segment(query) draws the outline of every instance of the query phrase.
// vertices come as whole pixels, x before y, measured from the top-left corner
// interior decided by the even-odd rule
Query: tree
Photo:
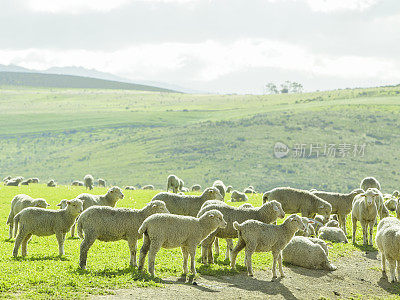
[[[271,83],[267,83],[265,86],[266,93],[271,94],[277,94],[278,92],[277,86],[274,83],[270,82]]]

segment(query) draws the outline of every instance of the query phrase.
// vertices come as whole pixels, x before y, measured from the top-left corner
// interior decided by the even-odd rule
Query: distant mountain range
[[[28,73],[49,74],[68,75],[93,78],[124,83],[135,84],[135,85],[155,87],[165,90],[175,91],[187,93],[205,93],[199,91],[188,89],[177,85],[154,81],[138,80],[134,81],[118,76],[109,73],[103,72],[93,69],[88,69],[81,67],[70,66],[68,67],[52,67],[45,70],[38,70],[30,69],[22,67],[15,65],[4,65],[0,64],[0,72],[15,72]]]

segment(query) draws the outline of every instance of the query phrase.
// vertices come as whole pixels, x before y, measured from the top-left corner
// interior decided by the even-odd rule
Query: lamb
[[[243,248],[246,248],[245,253],[245,259],[248,275],[253,277],[252,262],[251,257],[254,252],[264,252],[271,251],[273,256],[273,267],[272,265],[273,280],[277,278],[276,271],[276,265],[278,261],[281,277],[285,276],[282,266],[282,251],[290,241],[299,229],[306,230],[306,228],[301,218],[297,215],[292,214],[280,225],[266,224],[256,220],[248,220],[240,224],[236,221],[233,224],[234,229],[238,231],[238,240],[237,244],[233,250],[231,256],[231,268],[234,269],[237,255]]]
[[[338,243],[348,243],[347,237],[346,236],[341,228],[335,227],[330,227],[324,226],[319,229],[318,238]]]
[[[274,222],[279,218],[284,218],[285,214],[280,203],[276,201],[271,201],[264,204],[260,207],[252,208],[239,208],[230,206],[224,203],[208,205],[199,211],[197,216],[199,217],[208,211],[215,209],[221,212],[228,224],[226,228],[217,230],[209,235],[207,238],[202,241],[202,263],[212,263],[214,262],[211,246],[214,241],[215,237],[219,238],[230,239],[237,237],[237,232],[233,227],[233,221],[242,222],[252,219],[260,221],[268,224]]]
[[[139,269],[143,268],[145,258],[148,252],[148,269],[150,274],[154,276],[155,257],[160,248],[172,248],[181,247],[183,258],[183,273],[188,274],[188,256],[191,255],[191,272],[196,275],[195,262],[196,246],[212,232],[219,228],[224,228],[227,224],[222,214],[216,210],[211,210],[198,218],[187,216],[181,216],[170,214],[156,214],[147,218],[139,229],[139,234],[144,234],[144,240],[143,245],[140,251],[139,262]]]
[[[77,181],[74,181],[70,184],[73,186],[84,186],[84,182],[76,180]]]
[[[96,240],[107,241],[127,240],[130,251],[130,266],[136,266],[136,256],[137,240],[141,239],[142,235],[138,234],[138,230],[145,219],[151,215],[159,213],[169,213],[163,201],[153,201],[141,209],[117,208],[113,208],[106,206],[93,206],[83,212],[77,220],[77,232],[79,237],[83,240],[80,247],[80,260],[79,265],[81,269],[86,269],[87,254],[90,248]]]
[[[19,186],[19,184],[23,181],[23,177],[14,177],[16,178],[12,178],[6,181],[5,185],[8,186]]]
[[[215,182],[214,180],[213,187],[216,187],[219,191],[223,198],[225,198],[226,191],[226,187],[222,181],[220,180],[216,180]]]
[[[357,227],[357,221],[360,221],[363,231],[363,244],[366,245],[368,244],[367,233],[367,229],[369,225],[370,239],[370,245],[372,245],[372,241],[373,227],[375,225],[378,213],[378,210],[375,198],[380,196],[379,195],[376,188],[370,188],[364,193],[356,196],[353,201],[352,214],[353,232],[352,241],[355,245],[355,239]]]
[[[55,234],[59,245],[59,254],[60,256],[64,255],[64,247],[65,235],[75,221],[76,217],[83,211],[83,205],[81,200],[77,199],[67,201],[68,206],[64,209],[60,210],[53,210],[35,207],[29,207],[24,209],[14,217],[15,234],[19,225],[19,231],[15,241],[13,252],[13,256],[17,257],[19,249],[22,243],[22,255],[24,258],[27,254],[27,244],[32,235],[43,236],[49,236]]]
[[[312,217],[316,214],[320,214],[328,218],[332,210],[331,204],[317,196],[305,190],[296,189],[288,187],[279,187],[264,193],[263,196],[263,204],[268,200],[275,200],[281,203],[283,210],[287,213],[296,213],[300,212],[303,217]]]
[[[30,183],[37,183],[35,184],[39,183],[39,179],[35,177],[33,179],[32,177],[32,182]]]
[[[167,181],[167,186],[166,191],[168,192],[171,188],[173,192],[173,193],[177,193],[180,188],[180,180],[178,176],[172,174],[168,176]]]
[[[388,280],[390,282],[394,282],[400,280],[400,221],[396,218],[392,217],[388,217],[381,220],[378,226],[375,240],[381,255],[382,272],[386,275],[386,260],[388,261],[390,274],[389,273]],[[397,279],[395,272],[397,268]]]
[[[6,224],[9,224],[9,239],[11,239],[13,235],[13,225],[14,227],[13,220],[15,215],[25,208],[30,207],[35,207],[46,208],[50,206],[45,199],[40,198],[34,199],[31,197],[25,194],[19,194],[15,196],[14,197],[11,202],[11,207],[9,215]]]
[[[142,187],[142,190],[154,190],[154,186],[152,185],[146,185]]]
[[[201,191],[201,186],[199,184],[195,184],[191,187],[191,191]]]
[[[234,202],[248,201],[248,198],[246,194],[244,193],[242,193],[236,190],[234,190],[231,195],[231,200],[229,201]]]
[[[201,195],[178,195],[171,193],[162,192],[155,195],[152,199],[152,201],[156,200],[160,200],[165,202],[168,210],[173,214],[183,215],[195,217],[201,208],[204,203],[208,200],[213,200],[215,199],[223,201],[223,198],[219,191],[216,187],[212,187],[204,190]]]
[[[233,187],[230,185],[229,184],[226,188],[226,193],[231,193],[233,191]]]
[[[56,187],[57,183],[56,185],[56,182],[52,179],[48,181],[47,184],[48,187]]]
[[[135,190],[137,189],[133,186],[127,186],[126,185],[125,190]]]
[[[92,175],[88,174],[84,176],[84,184],[86,188],[87,189],[92,190],[94,185],[94,179]]]
[[[369,188],[375,188],[379,190],[381,190],[381,188],[380,184],[376,178],[372,177],[367,177],[363,179],[360,184],[360,188],[364,190],[365,191]]]
[[[313,192],[313,194],[322,199],[326,201],[332,205],[332,214],[337,214],[338,216],[340,227],[347,235],[346,225],[346,221],[347,215],[351,212],[352,208],[352,202],[355,196],[364,192],[362,189],[357,189],[347,193],[336,193],[320,191]]]
[[[105,187],[106,185],[106,181],[104,179],[100,178],[98,180],[98,186],[101,187]]]
[[[282,255],[283,261],[294,265],[309,269],[320,269],[324,270],[333,271],[337,269],[337,267],[331,264],[328,259],[328,251],[327,246],[325,242],[319,239],[315,238],[309,238],[300,236],[296,236],[292,238],[292,239],[282,251]]]

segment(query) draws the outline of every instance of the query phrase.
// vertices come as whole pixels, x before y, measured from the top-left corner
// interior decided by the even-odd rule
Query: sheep
[[[11,176],[5,176],[7,177],[3,178],[3,182],[5,183],[13,177]]]
[[[318,238],[338,243],[348,243],[348,241],[346,236],[341,228],[335,227],[330,227],[324,226],[319,229]]]
[[[125,186],[125,190],[135,190],[137,189],[133,186]]]
[[[183,190],[182,189],[184,185],[184,181],[181,179],[179,179],[179,190]]]
[[[317,233],[318,234],[319,229],[325,225],[321,222],[315,219],[310,218],[306,218],[311,221],[309,225],[311,225],[313,228],[316,236]]]
[[[92,175],[88,174],[86,175],[85,175],[83,180],[84,182],[84,186],[85,184],[86,189],[92,190],[94,185],[94,179]]]
[[[231,193],[233,191],[233,187],[230,185],[229,184],[226,188],[226,193]]]
[[[215,182],[214,180],[213,187],[216,187],[219,191],[223,198],[225,198],[226,191],[226,187],[222,181],[220,180],[216,180]]]
[[[276,201],[271,201],[264,204],[260,207],[252,208],[239,208],[230,206],[224,203],[209,205],[200,210],[197,216],[201,216],[206,212],[215,209],[221,212],[228,224],[226,228],[217,230],[211,234],[204,240],[202,242],[202,263],[212,263],[214,262],[211,246],[216,236],[218,238],[231,239],[237,237],[237,232],[233,227],[233,221],[243,222],[251,219],[261,221],[268,224],[274,222],[279,218],[284,218],[285,214],[280,203]]]
[[[301,217],[304,224],[306,228],[306,230],[300,230],[295,233],[296,236],[303,236],[307,237],[311,236],[315,236],[316,234],[314,227],[311,225],[315,222],[314,221],[305,217]]]
[[[74,186],[84,186],[84,182],[76,180],[72,182],[71,185]]]
[[[325,217],[321,215],[317,215],[319,214],[315,215],[314,219],[319,222],[323,224],[325,224],[327,221]]]
[[[380,219],[384,219],[382,218],[388,217],[390,216],[390,212],[389,211],[384,203],[382,203],[382,210],[380,215]]]
[[[388,210],[389,209],[391,211],[396,211],[397,205],[398,200],[395,198],[391,198],[387,200],[384,203]]]
[[[195,262],[196,246],[212,232],[219,228],[225,228],[227,224],[221,212],[215,210],[211,210],[198,218],[187,216],[182,216],[170,214],[156,214],[147,218],[139,229],[139,234],[144,234],[144,240],[143,245],[140,251],[139,262],[139,270],[143,269],[145,258],[148,252],[148,269],[150,274],[154,276],[155,257],[160,248],[172,248],[181,247],[183,258],[183,273],[188,274],[188,256],[191,255],[191,272],[196,275]]]
[[[264,252],[271,251],[273,256],[273,263],[272,267],[273,279],[277,278],[276,271],[276,265],[278,261],[281,277],[285,276],[282,266],[282,251],[290,241],[299,229],[306,230],[306,227],[301,218],[297,215],[293,214],[286,219],[281,225],[266,224],[256,220],[248,220],[240,224],[236,221],[233,224],[233,228],[237,231],[238,241],[231,254],[231,269],[234,269],[237,255],[245,247],[245,259],[248,275],[253,277],[252,262],[251,257],[254,252]]]
[[[189,189],[185,187],[182,187],[181,192],[189,192]]]
[[[19,194],[15,196],[14,197],[11,202],[11,207],[10,211],[6,224],[9,224],[9,239],[11,239],[13,234],[13,225],[14,227],[13,220],[15,215],[25,208],[30,207],[35,207],[46,208],[50,206],[45,199],[39,198],[35,199],[25,194]]]
[[[375,191],[379,191],[373,187],[362,194],[356,196],[353,201],[353,205],[351,215],[352,215],[353,231],[352,241],[355,245],[355,239],[357,227],[357,221],[360,221],[363,231],[363,244],[366,245],[368,244],[367,231],[369,225],[370,239],[370,245],[372,245],[372,241],[373,227],[376,222],[378,211],[376,200],[374,199],[380,195]]]
[[[394,282],[400,280],[400,221],[396,218],[392,217],[388,217],[381,220],[378,226],[375,241],[381,254],[381,258],[382,272],[386,275],[386,259],[389,264],[389,271],[388,282]],[[397,279],[395,272],[397,268]]]
[[[169,213],[163,201],[154,201],[149,203],[143,209],[114,208],[106,206],[93,206],[83,212],[79,217],[77,221],[77,232],[79,237],[83,240],[80,247],[80,256],[79,265],[81,269],[86,269],[87,254],[90,248],[96,240],[107,241],[127,240],[130,251],[130,266],[136,266],[136,256],[137,240],[141,239],[142,235],[138,233],[138,229],[146,218],[153,214],[160,213]]]
[[[245,188],[243,192],[247,194],[251,194],[256,193],[253,187],[252,186],[248,186],[250,187]]]
[[[351,212],[352,208],[352,202],[355,196],[364,192],[362,189],[357,189],[347,193],[338,193],[319,191],[313,192],[313,194],[331,204],[332,208],[331,214],[337,214],[339,223],[343,231],[347,234],[346,225],[346,221],[347,215]]]
[[[204,203],[208,200],[213,200],[215,199],[223,201],[223,198],[218,189],[214,187],[212,187],[204,190],[201,195],[178,195],[171,193],[162,192],[155,195],[151,200],[160,200],[165,202],[168,210],[173,214],[184,215],[195,217],[201,208]]]
[[[325,227],[335,227],[340,228],[340,225],[338,221],[334,220],[329,220],[325,225]]]
[[[56,185],[56,182],[52,179],[48,181],[47,184],[48,187],[56,187],[57,183]]]
[[[194,184],[193,186],[192,184],[191,191],[201,191],[201,186],[198,184]]]
[[[101,187],[105,187],[106,185],[106,181],[104,179],[100,178],[98,180],[98,186]]]
[[[376,178],[372,177],[367,177],[363,179],[360,184],[360,188],[364,190],[365,191],[369,188],[375,188],[379,190],[381,190],[381,187],[379,182]]]
[[[39,179],[35,177],[33,179],[32,177],[32,182],[30,183],[37,183],[35,184],[39,183]]]
[[[268,200],[275,200],[281,203],[283,210],[287,213],[296,213],[300,212],[303,217],[312,217],[316,214],[320,214],[328,218],[332,210],[331,204],[317,196],[305,190],[296,189],[288,187],[279,187],[264,193],[263,196],[263,204]]]
[[[180,188],[180,180],[178,176],[172,174],[168,176],[167,181],[167,186],[166,191],[168,192],[171,188],[173,192],[173,193],[177,193]]]
[[[29,178],[24,180],[19,184],[24,185],[30,185],[28,184],[32,183],[32,178]]]
[[[400,192],[398,190],[394,190],[392,193],[392,197],[399,198],[400,194]]]
[[[234,202],[248,201],[248,198],[246,194],[244,193],[242,193],[236,190],[234,190],[231,195],[231,200],[229,201]]]
[[[23,177],[14,177],[16,178],[12,178],[6,181],[5,185],[8,186],[19,186],[19,184],[23,181]]]
[[[36,207],[29,207],[24,209],[14,217],[15,234],[19,225],[19,231],[15,241],[13,252],[13,256],[17,257],[19,249],[22,242],[22,255],[24,258],[27,254],[27,244],[32,235],[43,236],[49,236],[55,234],[59,245],[59,254],[60,256],[64,255],[64,243],[66,234],[75,221],[76,217],[83,211],[83,205],[81,200],[78,199],[68,200],[66,209],[58,210],[53,210]]]
[[[154,190],[154,186],[152,185],[146,185],[141,188],[143,190]]]
[[[294,265],[309,269],[320,269],[324,270],[333,271],[338,268],[329,262],[328,255],[328,249],[326,243],[320,239],[314,238],[309,238],[300,236],[296,236],[292,238],[292,239],[282,251],[282,257],[284,262]]]

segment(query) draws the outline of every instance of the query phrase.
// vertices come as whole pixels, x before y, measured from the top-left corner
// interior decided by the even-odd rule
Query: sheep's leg
[[[20,231],[17,236],[15,240],[13,252],[13,256],[15,257],[19,256],[18,255],[19,248],[22,242],[25,238],[27,234],[20,230]]]
[[[12,220],[9,226],[9,239],[12,239],[13,235],[13,222]]]
[[[181,249],[183,257],[183,272],[185,275],[188,274],[188,261],[189,253],[187,247],[183,246],[181,246]]]
[[[145,260],[145,258],[149,250],[150,245],[150,241],[149,236],[145,233],[144,235],[142,249],[141,247],[139,258],[139,270],[143,269],[144,264]]]
[[[214,242],[214,245],[215,255],[218,256],[220,255],[219,243],[219,239],[217,237]]]
[[[399,278],[400,274],[400,260],[397,260],[396,263],[397,275],[396,273],[397,277],[397,281],[400,281],[400,276]]]
[[[96,238],[92,237],[87,233],[85,233],[85,235],[84,239],[81,243],[80,248],[80,260],[79,265],[81,269],[85,269],[86,267],[87,258],[87,254],[90,248],[93,244],[95,242]]]
[[[278,257],[278,261],[279,271],[281,275],[281,277],[285,277],[285,275],[283,271],[282,264],[282,251],[279,251]]]
[[[56,232],[56,237],[58,242],[59,248],[59,256],[63,256],[64,254],[64,247],[65,235],[67,235],[61,232]]]
[[[356,218],[352,218],[353,232],[352,239],[352,243],[355,244],[356,233],[357,227],[357,220]]]
[[[362,225],[363,237],[363,245],[367,245],[368,243],[368,223],[366,224],[360,224]]]
[[[375,223],[374,221],[369,223],[369,227],[370,239],[369,238],[370,242],[370,245],[373,245],[373,237],[372,239],[373,234],[374,223]]]
[[[346,215],[338,214],[338,218],[340,226],[341,227],[345,234],[346,235],[347,235],[346,224]]]
[[[388,277],[389,282],[395,282],[396,280],[395,273],[396,261],[392,259],[388,259],[389,267],[389,279]]]
[[[232,253],[233,247],[233,243],[232,239],[226,239],[227,247],[225,257],[226,260],[229,260],[230,256],[231,251]]]
[[[211,233],[208,237],[203,240],[201,244],[202,246],[202,263],[204,264],[208,264],[206,263],[212,264],[213,262],[212,245],[214,241],[215,235],[215,234]]]
[[[136,239],[132,237],[128,237],[128,244],[130,251],[130,266],[137,266],[136,259],[137,245],[137,241]]]
[[[245,252],[245,258],[247,270],[249,276],[253,276],[252,261],[252,255],[254,251],[252,246],[251,248],[247,245]]]
[[[189,250],[189,252],[191,259],[191,271],[194,276],[196,274],[195,263],[196,246],[195,246],[193,247]]]
[[[384,253],[381,252],[381,259],[382,273],[385,274],[386,274],[386,258],[384,254]]]
[[[279,254],[280,253],[274,252],[272,252],[273,257],[272,270],[273,275],[272,279],[273,281],[276,277],[277,279],[276,270],[276,266]]]
[[[75,221],[70,230],[71,237],[75,237],[74,236],[75,231],[76,223]]]
[[[236,260],[238,253],[246,246],[245,242],[241,236],[239,236],[237,244],[233,249],[231,253],[231,269],[233,269],[235,268]],[[246,265],[246,261],[245,259],[245,263]]]
[[[162,244],[161,242],[157,241],[151,241],[148,253],[148,269],[151,276],[155,276],[155,259],[156,255],[160,249]]]
[[[24,258],[27,254],[27,244],[32,235],[33,234],[28,234],[22,241],[22,255]]]

